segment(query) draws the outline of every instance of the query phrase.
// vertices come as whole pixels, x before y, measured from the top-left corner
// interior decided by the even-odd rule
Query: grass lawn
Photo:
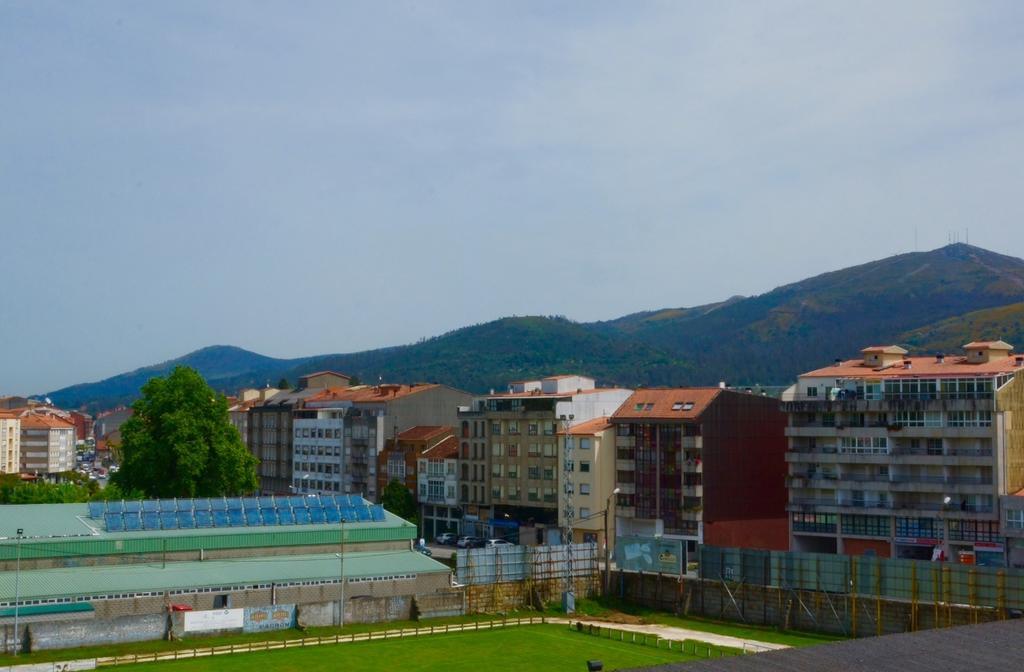
[[[535,625],[488,631],[430,635],[401,640],[361,642],[245,654],[235,654],[189,660],[121,666],[115,669],[125,672],[204,672],[211,669],[220,672],[250,672],[254,669],[270,672],[333,672],[338,669],[357,669],[361,671],[420,672],[439,670],[446,672],[477,672],[491,665],[505,672],[545,672],[586,670],[586,660],[597,659],[604,661],[606,670],[659,664],[694,659],[677,651],[605,639],[572,631],[564,625]]]
[[[781,631],[774,628],[731,622],[726,622],[698,617],[678,617],[674,615],[640,606],[629,604],[615,598],[577,600],[578,615],[613,619],[616,614],[625,614],[638,617],[645,623],[656,623],[698,631],[796,647],[810,646],[845,639],[845,637],[797,631]],[[545,615],[555,615],[555,611],[547,611]]]

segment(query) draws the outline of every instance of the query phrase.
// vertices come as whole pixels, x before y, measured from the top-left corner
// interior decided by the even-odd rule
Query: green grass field
[[[563,625],[535,625],[488,631],[430,635],[411,639],[349,643],[244,654],[235,654],[189,660],[121,666],[115,668],[120,672],[186,672],[250,672],[256,668],[264,672],[333,672],[338,669],[357,669],[361,671],[420,672],[439,670],[446,672],[478,672],[492,665],[504,672],[553,672],[586,670],[586,660],[598,659],[604,662],[606,670],[677,662],[694,658],[664,648],[614,641],[572,631]]]

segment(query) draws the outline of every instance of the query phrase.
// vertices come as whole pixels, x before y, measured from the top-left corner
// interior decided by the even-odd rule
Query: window
[[[535,487],[530,487],[532,488],[528,488],[528,494],[527,499],[530,501],[539,501],[539,489]]]
[[[581,461],[580,464],[580,472],[585,473],[589,473],[590,471],[590,462],[586,461]]]
[[[543,457],[556,457],[555,445],[553,444],[547,443],[542,445],[543,451]]]
[[[508,467],[508,471],[507,476],[510,479],[518,479],[519,473],[518,465],[514,464],[510,464]]]
[[[650,402],[649,402],[644,405],[644,409],[645,411],[649,411],[653,410],[654,406],[654,403]]]
[[[538,423],[528,423],[528,435],[532,436],[536,436],[538,433]]]
[[[830,533],[836,532],[836,514],[800,513],[794,513],[792,520],[793,532]]]
[[[1000,541],[998,523],[991,521],[961,520],[949,520],[949,539],[956,541],[989,542],[995,542]]]
[[[590,483],[581,483],[579,486],[579,493],[582,495],[590,495]]]
[[[806,393],[808,397],[817,397],[818,393],[818,389],[815,385],[814,387],[809,387],[806,389]]]
[[[230,594],[221,594],[214,597],[213,606],[214,609],[225,609],[230,608]]]
[[[1024,529],[1024,510],[1006,510],[1006,527],[1012,529]]]
[[[519,444],[509,444],[506,446],[507,450],[507,454],[509,458],[518,458],[519,454]]]
[[[508,434],[513,435],[519,435],[519,427],[517,421],[509,421],[508,424]]]
[[[502,432],[501,429],[501,422],[491,422],[491,431],[492,435],[496,436],[500,436]]]
[[[528,466],[528,478],[532,480],[538,480],[540,477],[540,468],[537,466]]]
[[[539,444],[532,443],[529,444],[528,453],[529,456],[540,456],[540,449]]]
[[[579,441],[579,448],[582,450],[589,450],[591,447],[592,439],[588,438],[581,438]]]
[[[854,515],[843,515],[841,518],[841,528],[844,535],[874,536],[887,537],[890,535],[890,522],[888,517],[880,516]]]
[[[504,452],[503,445],[500,443],[493,443],[492,446],[492,457],[499,457],[503,456]]]
[[[497,477],[499,478],[503,476],[503,465],[500,463],[493,463],[492,466],[492,471],[491,473],[492,477]]]
[[[589,518],[591,514],[590,507],[581,507],[579,510],[579,518],[582,520]]]
[[[554,469],[551,467],[544,467],[543,476],[544,480],[554,480]]]
[[[682,411],[684,404],[684,402],[678,401],[672,405],[672,409],[670,410],[677,411]]]
[[[923,538],[928,539],[941,539],[943,536],[943,531],[939,520],[934,518],[898,518],[896,520],[896,537],[919,539]]]

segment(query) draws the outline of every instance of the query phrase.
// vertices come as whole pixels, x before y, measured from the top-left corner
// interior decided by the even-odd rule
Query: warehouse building
[[[453,589],[449,568],[411,549],[416,527],[357,496],[324,496],[130,501],[101,503],[6,506],[0,524],[0,650],[36,650],[198,635],[211,632],[244,632],[293,627],[337,625],[343,612],[345,623],[408,619],[414,606],[424,617],[462,613],[462,593]]]

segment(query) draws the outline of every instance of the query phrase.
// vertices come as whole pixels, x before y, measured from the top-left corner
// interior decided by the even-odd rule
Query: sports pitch
[[[242,654],[235,654],[168,662],[148,663],[113,668],[120,672],[203,672],[210,670],[230,672],[335,672],[340,668],[364,671],[415,672],[439,670],[446,672],[481,672],[490,668],[508,672],[578,671],[587,669],[586,661],[594,659],[603,661],[605,670],[655,665],[694,659],[679,651],[605,639],[572,631],[565,625],[536,625],[478,632],[465,632],[418,637],[413,639],[370,641]]]

